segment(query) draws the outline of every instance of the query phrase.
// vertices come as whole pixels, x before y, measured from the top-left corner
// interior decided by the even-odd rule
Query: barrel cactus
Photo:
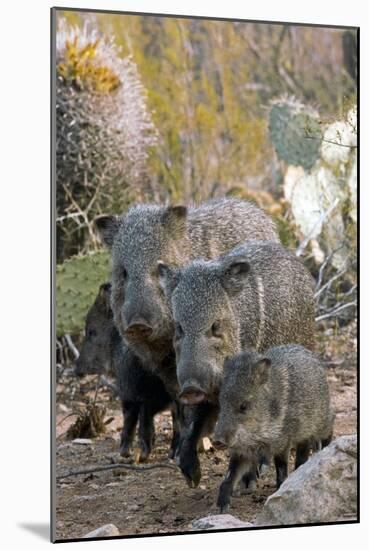
[[[301,166],[307,170],[311,169],[320,155],[320,148],[322,135],[317,112],[312,108],[302,104],[291,98],[283,98],[273,102],[269,114],[269,130],[270,138],[280,160],[284,160],[288,165]]]
[[[94,232],[91,222],[96,214],[106,211],[120,211],[141,193],[146,193],[151,184],[147,174],[147,165],[151,149],[156,145],[158,136],[146,103],[146,95],[135,64],[130,57],[123,57],[112,39],[99,34],[88,19],[82,28],[69,26],[62,17],[58,22],[56,45],[56,163],[58,242],[58,261],[82,250],[88,233]]]
[[[110,254],[105,250],[83,256],[75,256],[58,265],[56,269],[56,332],[58,337],[68,333],[72,334],[80,332],[84,327],[85,317],[97,294],[100,285],[110,279]]]

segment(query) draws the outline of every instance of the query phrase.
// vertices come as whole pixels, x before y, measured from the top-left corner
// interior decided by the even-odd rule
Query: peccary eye
[[[183,330],[180,324],[177,323],[175,327],[175,338],[178,339],[182,337],[183,335]]]
[[[96,334],[96,330],[92,329],[89,329],[87,333],[87,338],[91,338],[95,337],[97,333]]]
[[[214,336],[218,337],[222,336],[221,325],[221,323],[216,321],[216,322],[213,323],[211,327],[211,332],[212,336]]]
[[[244,414],[245,413],[249,410],[250,406],[248,402],[245,402],[241,404],[239,408],[239,412]]]

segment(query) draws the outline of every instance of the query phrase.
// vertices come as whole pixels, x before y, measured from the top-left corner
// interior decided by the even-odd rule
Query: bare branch
[[[343,147],[345,147],[353,149],[357,148],[357,145],[353,145],[345,144],[329,140],[323,138],[310,135],[305,135],[304,137],[307,139],[312,139],[319,140],[319,141],[335,145]]]
[[[320,288],[322,283],[325,270],[331,259],[334,254],[338,249],[337,249],[333,251],[326,257],[319,270],[318,279],[316,286],[316,293]]]
[[[319,297],[324,291],[329,289],[334,281],[335,281],[344,275],[347,271],[347,267],[346,266],[335,275],[326,283],[315,293],[315,299],[319,298]]]
[[[358,302],[354,301],[339,306],[326,313],[315,318],[315,321],[318,322],[328,318],[335,317],[336,317],[338,313],[350,307],[356,307]]]
[[[79,352],[78,350],[74,344],[70,335],[66,333],[65,337],[67,344],[73,355],[75,360],[79,358]]]

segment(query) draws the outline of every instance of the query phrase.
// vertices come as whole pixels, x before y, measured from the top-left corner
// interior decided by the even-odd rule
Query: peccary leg
[[[253,467],[248,473],[243,476],[242,481],[244,485],[244,487],[247,493],[249,493],[253,492],[256,488],[257,472],[256,467]]]
[[[240,483],[234,485],[232,492],[232,496],[237,497],[242,496],[240,495],[245,494],[252,493],[256,488],[257,478],[258,476],[256,467],[250,467],[249,471],[241,478]]]
[[[309,441],[305,441],[301,443],[300,443],[296,446],[296,450],[295,469],[296,469],[308,460],[311,448],[311,442]]]
[[[270,465],[271,459],[270,453],[266,453],[261,455],[257,473],[258,477],[261,475],[265,474],[268,470]]]
[[[124,421],[123,429],[121,435],[121,441],[120,452],[121,456],[129,456],[132,443],[138,418],[140,405],[138,403],[125,401],[122,405]]]
[[[235,488],[243,476],[247,475],[246,471],[248,470],[249,466],[243,457],[237,457],[232,457],[229,464],[227,473],[223,481],[220,486],[218,495],[217,504],[218,508],[220,509],[220,513],[226,513],[229,507],[231,496]]]
[[[171,408],[172,418],[172,425],[173,433],[171,445],[168,457],[172,460],[174,458],[177,448],[179,444],[181,428],[181,422],[180,415],[179,404],[175,402]]]
[[[274,457],[275,466],[276,470],[276,484],[277,490],[286,478],[287,478],[288,474],[288,463],[289,451],[286,451],[286,452]]]
[[[322,447],[323,448],[330,444],[332,440],[333,436],[333,433],[332,433],[325,439],[323,439],[321,443]]]
[[[154,414],[150,407],[146,404],[142,404],[140,408],[139,415],[139,426],[138,430],[139,436],[139,445],[140,451],[139,458],[139,462],[145,462],[148,458],[151,452],[154,439],[155,435],[154,420]]]
[[[217,407],[209,403],[201,403],[201,404],[191,408],[186,426],[182,431],[179,445],[176,454],[176,460],[186,480],[189,487],[197,487],[201,478],[201,472],[200,463],[198,457],[198,445],[200,438],[210,433],[213,428],[216,421],[218,411]]]

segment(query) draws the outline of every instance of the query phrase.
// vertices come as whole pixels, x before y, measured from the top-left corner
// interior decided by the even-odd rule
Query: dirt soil
[[[89,532],[107,523],[115,523],[121,535],[127,535],[191,531],[191,521],[217,512],[216,504],[217,492],[227,467],[227,454],[210,449],[201,454],[202,477],[199,488],[193,489],[188,488],[179,470],[157,469],[142,472],[120,469],[68,477],[57,481],[56,539],[80,538]],[[62,376],[57,387],[57,445],[56,468],[58,475],[72,470],[88,468],[120,462],[134,463],[134,455],[129,459],[121,459],[117,453],[122,423],[122,416],[119,402],[108,389],[99,389],[98,401],[107,407],[106,418],[114,418],[106,427],[106,433],[85,444],[74,443],[66,438],[66,431],[77,417],[69,415],[79,407],[84,407],[88,398],[94,398],[96,377],[90,376],[80,382],[72,376]],[[319,353],[331,362],[327,369],[333,404],[336,415],[334,437],[357,433],[356,323],[337,331],[329,328],[319,334]],[[258,487],[254,493],[233,497],[229,512],[244,521],[253,521],[269,495],[275,491],[274,478],[274,469],[270,468],[268,474],[258,481]],[[167,458],[171,437],[171,420],[169,411],[156,416],[156,441],[154,450],[146,464],[174,463]]]

